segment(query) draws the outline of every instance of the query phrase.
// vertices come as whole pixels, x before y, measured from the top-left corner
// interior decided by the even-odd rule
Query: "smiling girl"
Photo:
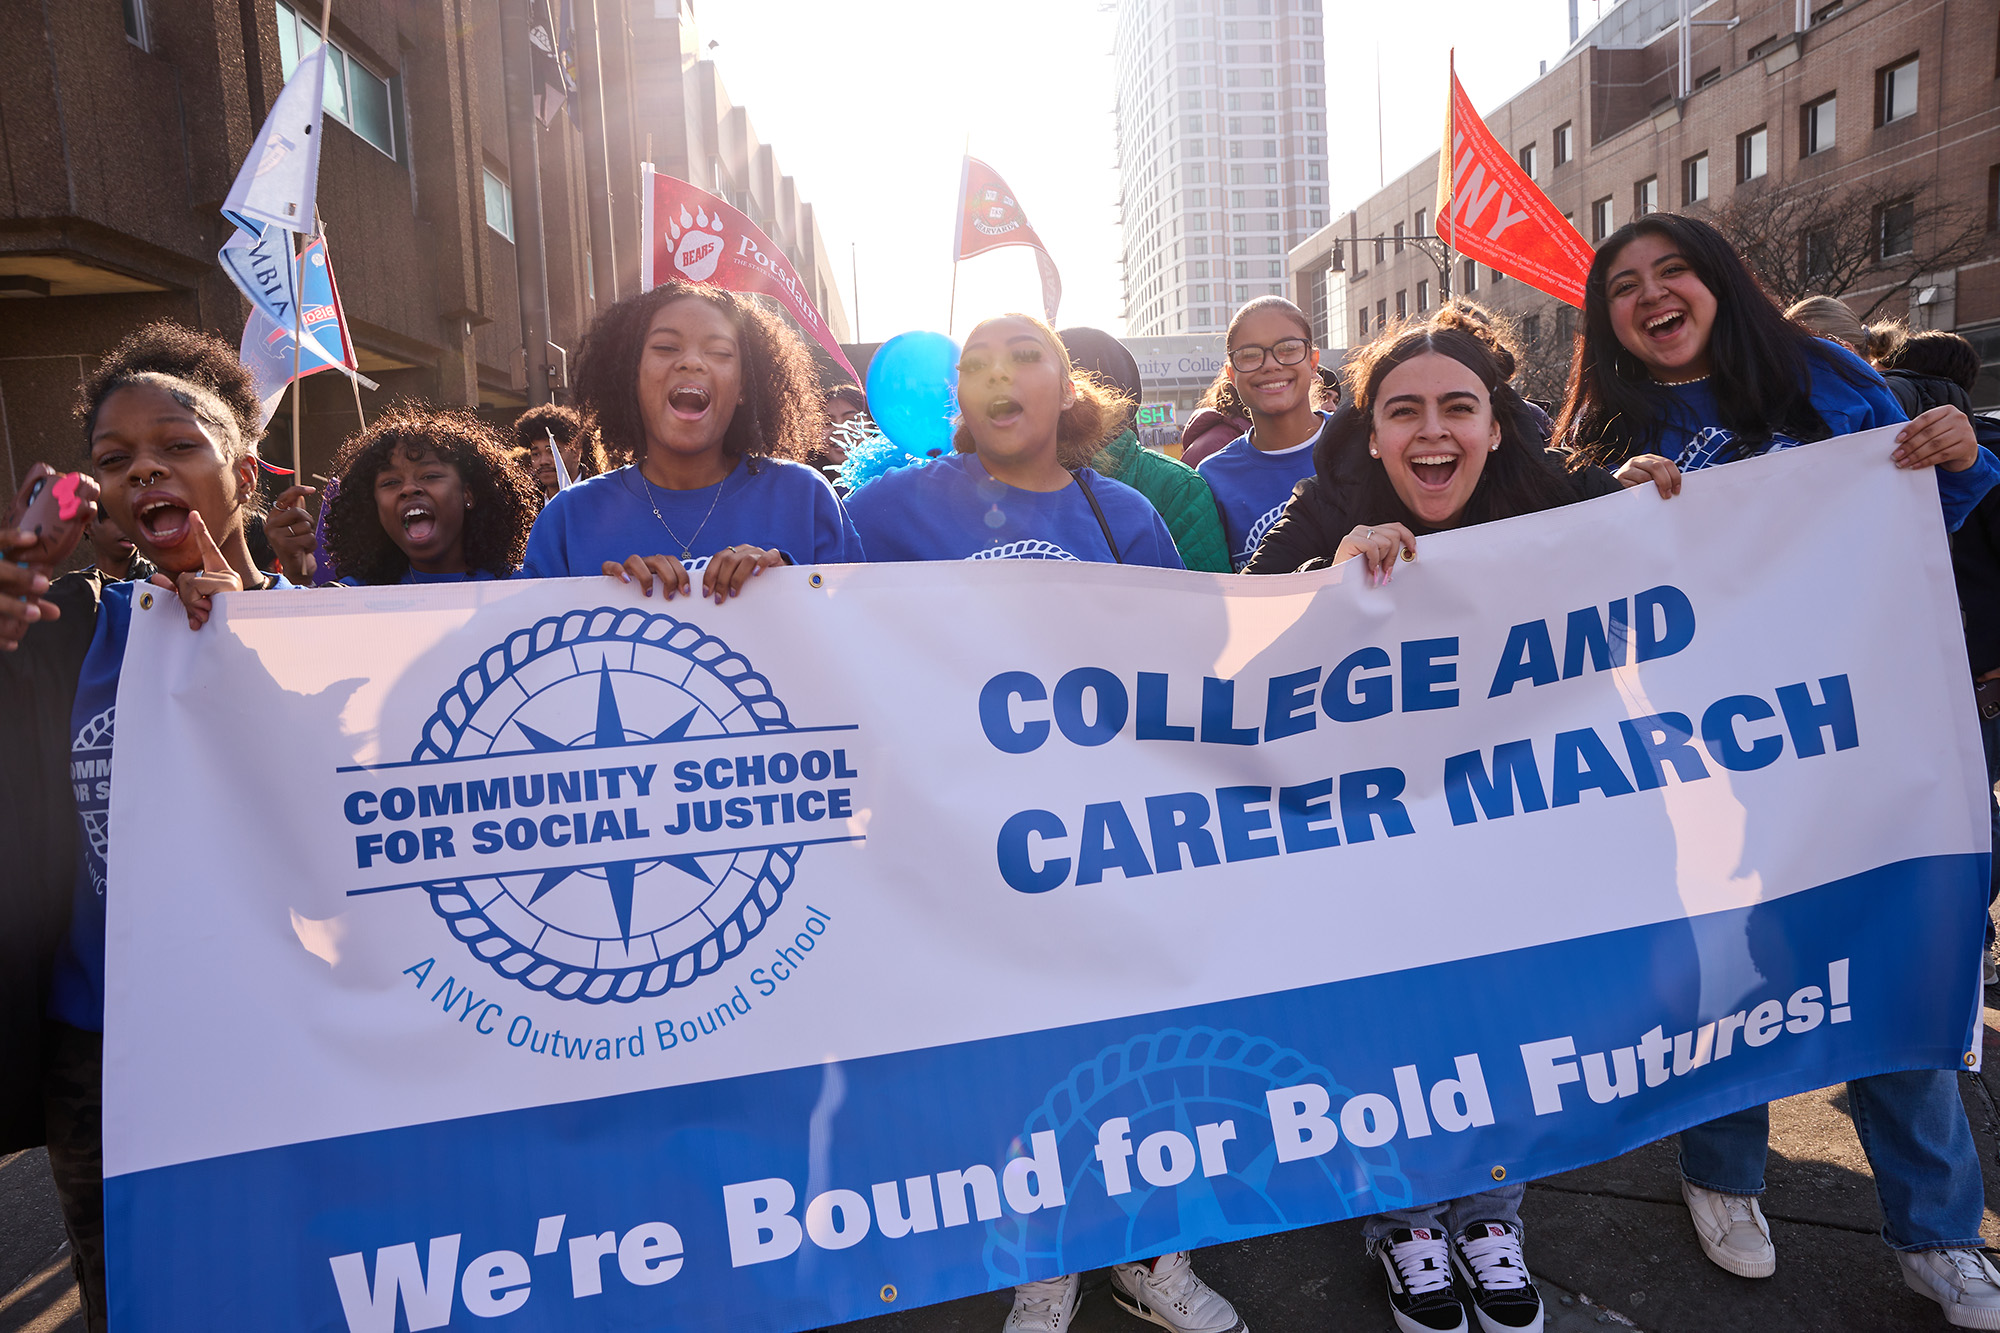
[[[511,577],[521,561],[539,500],[534,483],[513,463],[493,430],[468,413],[399,404],[347,445],[338,464],[340,484],[329,507],[326,535],[330,553],[348,582],[365,585],[447,582]]]
[[[1557,430],[1580,461],[1650,468],[1666,490],[1677,474],[1905,420],[1885,381],[1852,352],[1786,322],[1721,233],[1694,219],[1655,214],[1611,234],[1597,252],[1585,286],[1585,326]],[[1907,1286],[1940,1304],[1951,1324],[2000,1329],[2000,1274],[1983,1251],[1984,1191],[1979,1158],[1952,1073],[1919,1069],[1856,1079],[1846,1085],[1856,1129],[1876,1180],[1885,1240],[1894,1248]],[[1744,1278],[1766,1278],[1776,1271],[1776,1252],[1760,1205],[1769,1134],[1768,1107],[1759,1105],[1686,1130],[1680,1135],[1682,1192],[1703,1251],[1717,1266]],[[1978,444],[1969,419],[1954,406],[1924,411],[1898,433],[1891,460],[1903,470],[1935,467],[1947,529],[1955,530],[2000,477],[2000,464]]]
[[[1092,561],[1184,568],[1164,521],[1141,494],[1084,466],[1105,438],[1121,426],[1125,403],[1095,380],[1074,373],[1067,349],[1049,325],[1029,315],[1011,314],[986,321],[972,330],[961,353],[959,395],[961,419],[952,456],[893,470],[863,485],[848,497],[848,506],[871,560],[903,561],[1013,558]]]
[[[524,573],[536,577],[572,577],[599,573],[638,585],[650,597],[657,582],[667,598],[692,591],[691,573],[700,573],[703,596],[734,597],[759,570],[783,563],[842,563],[863,558],[853,526],[827,481],[801,462],[821,441],[824,424],[810,358],[789,326],[749,297],[677,280],[619,303],[595,321],[582,347],[577,382],[579,406],[595,418],[607,455],[627,464],[552,497],[531,531]]]
[[[1228,364],[1225,372],[1250,416],[1249,431],[1199,463],[1198,471],[1212,489],[1224,523],[1232,567],[1242,571],[1290,497],[1296,483],[1313,473],[1313,447],[1328,418],[1317,410],[1319,351],[1314,347],[1310,321],[1295,304],[1270,295],[1247,303],[1233,317],[1226,336]]]
[[[251,561],[244,526],[257,507],[259,404],[253,381],[231,347],[212,337],[163,322],[137,330],[118,346],[84,382],[78,409],[103,511],[134,541],[138,554],[160,568],[152,582],[178,592],[193,628],[207,622],[217,593],[274,586]],[[106,864],[106,829],[112,781],[114,710],[134,598],[149,584],[98,584],[79,575],[60,580],[49,592],[68,612],[54,623],[30,623],[20,642],[20,657],[44,657],[42,675],[74,680],[68,759],[103,775],[79,787],[78,823],[65,831],[39,827],[31,837],[73,839],[76,850],[70,927],[54,961],[41,1073],[47,1140],[88,1327],[105,1328],[101,1126]],[[15,861],[31,866],[55,863],[47,848],[10,848]],[[33,704],[9,695],[8,708]]]

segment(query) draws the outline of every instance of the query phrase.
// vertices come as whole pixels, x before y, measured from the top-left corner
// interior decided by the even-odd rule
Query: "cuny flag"
[[[316,203],[316,182],[323,112],[322,91],[325,50],[323,43],[299,61],[250,149],[222,207],[223,215],[253,238],[260,236],[266,223],[295,232],[313,231]]]
[[[814,341],[858,382],[860,378],[841,351],[803,281],[779,247],[739,210],[687,182],[655,171],[651,164],[642,164],[643,225],[647,239],[641,250],[641,290],[648,290],[674,278],[775,298]]]
[[[961,193],[962,206],[954,262],[1004,246],[1027,246],[1035,250],[1042,283],[1045,314],[1050,324],[1055,322],[1061,294],[1060,277],[1050,254],[1030,224],[1012,191],[992,167],[967,155],[963,166]]]
[[[1454,67],[1450,77],[1450,91],[1436,202],[1436,233],[1455,251],[1580,308],[1593,251],[1586,241],[1486,128],[1457,80]]]
[[[302,377],[328,369],[341,369],[372,389],[377,386],[358,373],[358,363],[344,320],[324,237],[315,237],[299,255],[299,316],[302,326],[295,359],[292,323],[275,321],[259,306],[252,309],[240,347],[240,358],[252,372],[261,403],[263,423],[267,425],[285,391],[295,377]]]

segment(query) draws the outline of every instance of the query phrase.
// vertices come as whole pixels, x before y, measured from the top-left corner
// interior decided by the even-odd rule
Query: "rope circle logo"
[[[109,780],[115,717],[115,705],[90,718],[73,736],[71,768],[76,804],[88,840],[86,864],[96,894],[101,898],[105,894],[108,847]]]
[[[1041,540],[1022,540],[984,549],[966,558],[972,560],[1018,559],[1067,561],[1076,562],[1078,558],[1059,545]]]
[[[697,855],[628,856],[632,842],[592,843],[580,857],[532,871],[426,884],[433,908],[471,952],[502,975],[555,997],[599,1004],[654,997],[717,970],[759,933],[791,884],[802,847],[781,845]],[[785,707],[747,660],[698,626],[661,614],[604,607],[544,619],[486,651],[439,700],[411,757],[416,764],[512,754],[566,756],[591,766],[617,762],[613,751],[633,745],[793,730]],[[511,777],[512,804],[533,806],[554,798],[539,775]]]

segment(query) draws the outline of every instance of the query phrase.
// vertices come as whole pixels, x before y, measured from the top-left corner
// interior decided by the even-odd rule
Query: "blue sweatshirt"
[[[580,482],[556,494],[542,510],[532,527],[522,574],[528,577],[578,577],[601,574],[604,561],[620,563],[632,555],[690,555],[683,563],[692,567],[726,548],[741,544],[778,549],[796,564],[855,563],[863,559],[860,542],[839,497],[819,473],[803,465],[773,458],[758,458],[754,470],[742,459],[718,485],[691,491],[667,490],[645,480],[637,466],[629,465]]]
[[[1823,340],[1812,349],[1825,359],[1811,358],[1811,402],[1833,438],[1908,420],[1889,387],[1871,367],[1846,348]],[[1685,473],[1715,465],[1736,439],[1732,431],[1718,424],[1720,416],[1709,379],[1682,385],[1655,385],[1652,391],[1665,400],[1659,450]],[[2000,479],[2000,461],[1982,447],[1973,466],[1958,473],[1935,467],[1947,530],[1956,531],[1970,512]],[[1797,447],[1805,442],[1776,433],[1758,454]]]
[[[1306,442],[1287,449],[1267,452],[1256,448],[1246,433],[1202,461],[1197,470],[1210,486],[1222,516],[1232,567],[1238,573],[1247,565],[1266,532],[1276,523],[1298,482],[1315,473],[1313,450],[1331,416],[1320,412],[1321,426]]]
[[[847,506],[871,561],[908,561],[979,559],[1038,559],[1112,563],[1114,554],[1079,484],[1051,492],[1024,491],[993,478],[973,454],[957,454],[892,470],[861,486],[847,497]],[[1185,568],[1163,519],[1141,493],[1084,467],[1077,472],[1097,500],[1123,563],[1178,569]]]

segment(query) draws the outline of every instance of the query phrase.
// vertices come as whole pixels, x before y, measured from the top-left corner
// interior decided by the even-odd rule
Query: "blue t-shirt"
[[[992,478],[974,454],[956,454],[891,470],[849,494],[847,506],[871,560],[1043,559],[1111,563],[1115,556],[1080,486],[1072,484],[1054,492],[1025,491]],[[1083,467],[1077,475],[1091,487],[1124,563],[1178,569],[1185,568],[1163,519],[1140,492]]]
[[[137,583],[107,585],[101,594],[92,641],[79,672],[72,713],[72,778],[81,839],[69,932],[57,954],[51,987],[50,1016],[79,1029],[103,1030],[106,862],[116,697],[131,617],[131,600]],[[272,588],[292,588],[284,578],[273,575]]]
[[[1811,403],[1828,429],[1832,438],[1908,420],[1887,384],[1867,363],[1843,346],[1822,340],[1812,349],[1820,355],[1809,359]],[[1734,432],[1719,423],[1720,415],[1709,378],[1686,384],[1653,386],[1652,391],[1664,400],[1659,451],[1686,473],[1718,465],[1735,440]],[[1970,512],[2000,478],[2000,461],[1982,447],[1973,466],[1958,473],[1935,467],[1947,529],[1955,532]],[[1798,447],[1803,441],[1775,432],[1770,441],[1754,451],[1760,454]]]
[[[465,572],[429,573],[410,567],[402,578],[397,581],[399,585],[438,584],[468,581],[481,581],[492,580],[497,577],[489,570],[479,569]],[[345,577],[338,580],[340,586],[355,587],[366,586],[358,578]]]
[[[861,544],[839,497],[819,473],[801,464],[766,457],[755,460],[754,472],[744,459],[716,486],[687,491],[665,490],[646,481],[637,466],[629,465],[575,484],[549,500],[532,527],[522,574],[528,577],[576,577],[601,574],[603,562],[621,563],[634,554],[680,557],[683,549],[702,560],[739,543],[778,550],[797,564],[861,562]]]
[[[1320,413],[1321,427],[1305,442],[1287,449],[1267,452],[1256,448],[1246,433],[1203,460],[1197,470],[1212,489],[1223,522],[1232,568],[1239,572],[1248,564],[1262,538],[1280,517],[1298,482],[1314,473],[1313,448],[1324,431],[1330,414]]]

